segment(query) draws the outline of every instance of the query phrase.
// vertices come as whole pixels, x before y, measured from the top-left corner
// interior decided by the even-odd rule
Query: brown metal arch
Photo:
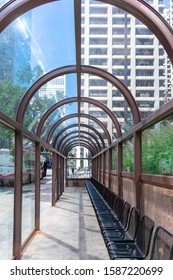
[[[111,138],[109,132],[102,122],[98,119],[94,117],[87,114],[82,113],[81,112],[80,117],[85,118],[91,119],[92,120],[98,124],[103,130],[107,138],[108,142],[108,144],[111,144]],[[78,117],[79,116],[76,112],[75,114],[71,114],[66,116],[58,121],[52,128],[54,127],[54,129],[57,127],[63,122],[69,119]]]
[[[69,66],[61,67],[57,69],[51,71],[42,76],[35,82],[33,84],[26,92],[21,101],[18,108],[16,116],[16,121],[20,122],[18,123],[23,123],[23,119],[24,117],[25,111],[29,103],[29,102],[34,95],[39,89],[39,88],[52,79],[62,75],[74,73],[76,72],[76,66],[72,65],[74,66]]]
[[[128,104],[131,110],[133,117],[134,124],[136,124],[141,121],[139,110],[138,108],[135,100],[131,93],[125,85],[117,78],[111,74],[102,69],[97,68],[92,66],[81,66],[81,73],[86,73],[101,77],[102,78],[106,80],[116,87],[121,93],[124,97]],[[31,99],[34,95],[37,90],[46,83],[50,80],[56,77],[67,74],[73,73],[77,73],[77,71],[76,66],[66,66],[68,67],[63,67],[53,70],[39,78],[27,91],[20,102],[16,116],[16,120],[21,123],[23,123],[24,114],[28,104]]]
[[[44,124],[46,120],[53,111],[66,104],[68,104],[74,102],[79,102],[78,97],[72,97],[70,98],[64,99],[50,107],[43,115],[38,125],[37,132],[36,130],[36,134],[39,138],[41,135],[41,131]],[[100,102],[90,98],[85,97],[81,97],[80,101],[82,102],[86,102],[92,104],[93,104],[98,107],[105,111],[107,114],[111,119],[116,129],[118,138],[119,137],[121,137],[122,133],[121,134],[121,129],[119,123],[117,119],[110,109]],[[80,113],[79,116],[80,118]]]
[[[80,142],[85,142],[92,147],[93,151],[95,151],[96,154],[97,152],[98,154],[99,150],[97,146],[94,142],[94,141],[85,136],[79,136],[81,137],[74,135],[76,136],[74,136],[70,139],[66,139],[66,141],[64,141],[63,146],[62,148],[58,150],[60,153],[64,154],[64,150],[66,146],[67,145],[74,142],[78,142],[79,147],[80,146]]]
[[[78,124],[72,124],[68,126],[59,131],[59,133],[57,134],[55,139],[53,143],[54,143],[53,146],[57,145],[55,144],[58,143],[59,137],[66,131],[67,131],[72,128],[77,127],[78,127]],[[86,127],[88,129],[93,131],[98,137],[101,140],[103,148],[104,150],[105,146],[105,145],[102,135],[94,128],[93,127],[86,124],[80,124],[80,127]],[[50,141],[50,140],[52,136],[48,135],[47,141],[46,141],[49,145]]]
[[[89,142],[91,139],[94,139],[97,144],[97,145],[100,151],[101,149],[101,148],[100,144],[95,136],[94,134],[93,136],[93,134],[86,131],[80,130],[80,133],[77,131],[72,131],[67,134],[61,138],[61,139],[56,147],[57,150],[60,150],[62,144],[63,146],[65,142],[63,142],[66,138],[73,134],[76,134],[77,132],[79,140],[80,141],[82,135],[81,134],[86,134],[90,136],[92,138],[88,138]]]
[[[68,157],[67,157],[70,150],[75,147],[78,146],[75,142],[73,145],[71,145],[68,149],[67,147],[67,151],[65,153],[65,158],[66,156],[68,160]],[[91,157],[95,156],[94,155],[93,151],[91,150],[89,146],[83,143],[83,144],[79,146],[84,147],[91,153]]]
[[[89,129],[93,130],[99,137],[102,143],[103,147],[105,147],[105,145],[104,140],[102,136],[96,129],[91,126],[84,124],[80,124],[80,126],[84,126],[88,128]],[[55,144],[60,136],[64,131],[69,129],[75,126],[78,126],[78,124],[71,124],[73,125],[69,125],[69,126],[62,129],[62,131],[60,130],[61,131],[57,134],[55,139],[54,142],[53,146],[55,146]],[[47,139],[47,143],[50,143],[51,138],[56,128],[59,124],[55,123],[55,124],[51,129],[48,135]],[[95,123],[97,119],[95,117]]]
[[[145,2],[141,0],[100,0],[100,2],[104,2],[120,8],[126,11],[134,16],[143,22],[157,37],[164,47],[173,65],[173,43],[172,45],[173,37],[173,32],[171,28],[161,15],[149,5]],[[28,11],[43,4],[49,3],[55,0],[40,0],[34,1],[25,0],[21,1],[15,1],[4,6],[6,7],[1,9],[0,18],[0,33],[13,21],[18,17]],[[76,6],[78,5],[78,1],[76,1]]]
[[[64,156],[68,157],[67,156],[68,152],[73,148],[80,145],[79,144],[78,142],[73,142],[72,144],[67,146],[66,148],[65,146]],[[92,156],[92,158],[95,154],[95,152],[93,151],[91,146],[89,146],[88,142],[81,141],[80,146],[83,147],[87,148],[90,152]]]

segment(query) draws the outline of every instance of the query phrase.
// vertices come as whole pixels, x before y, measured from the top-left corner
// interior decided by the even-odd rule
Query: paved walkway
[[[54,208],[50,206],[51,196],[51,177],[47,176],[42,182],[41,191],[41,230],[33,239],[24,252],[22,259],[27,260],[101,260],[109,260],[109,258],[106,247],[104,243],[94,211],[87,192],[85,188],[73,187],[66,188],[65,191]]]

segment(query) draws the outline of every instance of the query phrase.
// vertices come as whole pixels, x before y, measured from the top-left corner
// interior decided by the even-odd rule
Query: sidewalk
[[[34,238],[25,251],[22,258],[24,260],[98,260],[109,260],[109,258],[106,247],[104,243],[94,211],[87,192],[85,188],[73,187],[67,188],[54,208],[50,206],[51,196],[50,197],[51,185],[51,177],[47,176],[42,183],[41,200],[41,231]]]

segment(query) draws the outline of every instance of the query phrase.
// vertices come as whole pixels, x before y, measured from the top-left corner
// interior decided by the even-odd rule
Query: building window
[[[126,39],[126,40],[123,38],[113,38],[112,40],[112,44],[115,45],[129,45],[130,43],[130,39]]]
[[[92,97],[97,97],[95,96],[102,97],[107,97],[107,91],[105,90],[100,90],[98,91],[94,90],[90,90],[89,92],[89,96]]]
[[[107,45],[107,39],[105,38],[90,38],[90,45]]]
[[[142,66],[153,66],[154,62],[154,60],[152,59],[136,59],[136,65],[139,66],[139,65]]]
[[[89,59],[89,64],[92,65],[107,65],[107,59]]]
[[[91,55],[107,55],[107,48],[90,48],[89,53]]]
[[[112,54],[115,55],[129,55],[130,53],[130,49],[122,48],[116,48],[115,50],[115,47],[112,51]]]
[[[150,90],[144,90],[146,91],[141,90],[140,91],[136,91],[136,97],[154,97],[154,91]]]
[[[141,38],[137,38],[136,41],[136,45],[153,45],[153,43],[154,39],[150,39],[146,38],[145,39]]]
[[[154,54],[154,49],[136,49],[136,55],[140,55],[149,56]]]
[[[89,81],[89,86],[107,86],[107,82],[104,80],[99,80],[93,79],[95,80],[91,79]]]
[[[90,14],[107,14],[107,7],[90,7]]]
[[[142,87],[146,86],[144,87],[153,87],[154,85],[154,80],[136,80],[136,86]]]
[[[90,17],[90,24],[99,24],[99,25],[103,24],[103,25],[107,24],[107,18],[100,18]]]
[[[154,70],[146,70],[138,69],[140,70],[136,70],[136,76],[153,76],[154,74]]]
[[[90,34],[96,34],[103,35],[107,34],[107,28],[90,28]]]
[[[126,25],[130,24],[130,18],[126,18],[122,17],[120,18],[116,17],[118,18],[112,18],[112,24],[114,25],[118,25],[119,24],[121,25],[128,24]]]
[[[142,28],[136,28],[136,35],[151,35],[154,33],[150,32],[152,31],[146,28],[140,27]]]

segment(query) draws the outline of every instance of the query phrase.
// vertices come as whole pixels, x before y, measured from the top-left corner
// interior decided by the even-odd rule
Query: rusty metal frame
[[[72,128],[74,128],[78,126],[78,124],[74,124],[70,125],[66,127],[59,131],[59,133],[57,134],[55,139],[53,143],[54,143],[53,145],[54,147],[56,142],[58,144],[61,139],[60,136],[62,136],[62,134],[66,131],[67,131]],[[101,142],[102,144],[102,148],[105,148],[105,144],[103,138],[99,132],[94,128],[93,127],[86,124],[80,124],[80,127],[84,127],[88,129],[93,131],[98,137],[98,138]],[[46,142],[50,144],[51,139],[52,135],[52,133],[49,133],[48,138],[47,136],[47,140]]]

